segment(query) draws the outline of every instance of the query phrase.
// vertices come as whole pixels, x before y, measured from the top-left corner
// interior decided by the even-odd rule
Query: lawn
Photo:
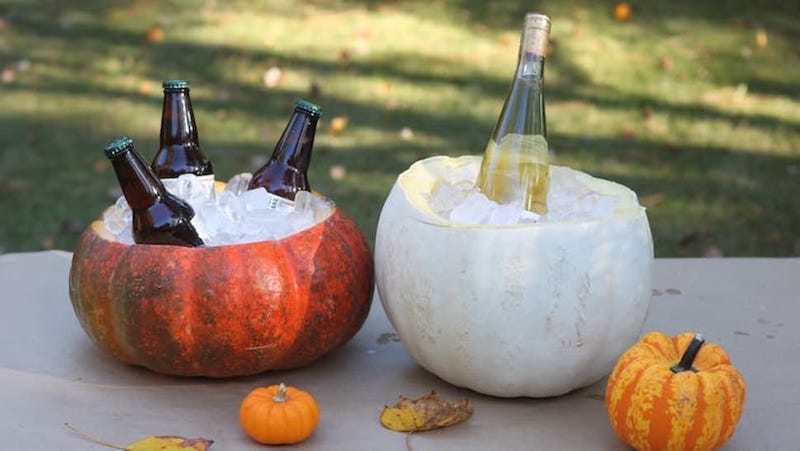
[[[357,221],[372,242],[380,209],[398,173],[418,159],[439,154],[481,154],[501,106],[514,68],[522,16],[529,8],[548,13],[553,18],[552,50],[547,63],[546,86],[548,125],[554,161],[630,186],[647,207],[657,257],[736,256],[800,256],[800,17],[796,1],[633,1],[630,21],[615,21],[612,1],[234,1],[0,1],[0,252],[72,249],[81,230],[119,195],[118,183],[101,149],[112,137],[129,134],[147,159],[156,151],[161,109],[161,80],[189,78],[201,142],[220,179],[257,168],[271,152],[297,98],[308,98],[324,108],[309,176],[312,186],[331,197]]]

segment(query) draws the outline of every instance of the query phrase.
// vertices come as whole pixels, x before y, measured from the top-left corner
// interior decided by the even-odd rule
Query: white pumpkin
[[[594,191],[615,197],[618,206],[606,219],[507,225],[477,225],[455,224],[435,213],[426,200],[439,181],[460,173],[477,174],[481,158],[476,156],[453,158],[438,156],[419,161],[399,176],[382,209],[377,230],[375,253],[376,282],[384,310],[410,354],[426,369],[450,383],[490,395],[505,397],[541,397],[558,395],[591,384],[608,375],[619,356],[638,339],[650,303],[653,254],[652,237],[644,208],[639,205],[635,193],[624,186],[563,167],[551,166],[552,180],[557,180],[560,171],[571,171]]]

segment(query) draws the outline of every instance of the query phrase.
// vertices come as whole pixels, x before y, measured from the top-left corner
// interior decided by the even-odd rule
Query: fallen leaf
[[[416,432],[451,426],[467,420],[472,416],[473,410],[468,404],[468,399],[460,399],[450,403],[434,392],[415,400],[400,396],[397,404],[393,407],[385,406],[380,417],[380,421],[383,426],[389,429],[400,432]]]
[[[615,5],[613,13],[614,19],[618,21],[626,21],[630,19],[632,15],[632,11],[629,4],[625,2],[620,2]]]
[[[83,438],[87,440],[106,447],[126,451],[206,451],[214,443],[213,440],[202,438],[193,438],[191,439],[178,436],[150,436],[140,440],[131,443],[123,447],[94,437],[79,430],[66,422],[65,426]]]
[[[108,158],[97,158],[93,161],[92,166],[96,173],[103,173],[110,169],[110,164]]]
[[[634,139],[637,137],[637,133],[635,129],[631,126],[624,126],[622,130],[622,135],[627,139]]]
[[[339,135],[347,126],[349,122],[349,118],[345,116],[337,116],[332,119],[329,126],[329,133],[335,136]]]
[[[400,134],[400,138],[406,141],[410,141],[414,138],[414,134],[413,130],[409,127],[403,127],[400,131],[399,136]]]
[[[14,81],[15,81],[17,75],[17,71],[12,68],[8,67],[10,68],[4,68],[0,74],[0,82],[5,83],[10,83]]]
[[[668,55],[662,55],[659,59],[659,63],[661,68],[666,72],[667,72],[671,71],[674,66],[674,61],[672,57]]]
[[[332,180],[339,181],[343,180],[346,176],[347,171],[345,167],[341,165],[332,165],[329,170],[329,174]]]
[[[762,29],[758,29],[756,32],[755,39],[756,37],[756,43],[759,48],[766,48],[768,44],[768,36],[766,31]]]
[[[350,50],[348,49],[344,49],[340,50],[338,59],[340,67],[343,69],[345,69],[350,66],[350,62],[352,58],[352,54]]]
[[[137,90],[140,94],[145,95],[155,91],[156,87],[156,85],[151,81],[147,80],[143,80],[138,84],[137,89]]]
[[[163,41],[165,36],[165,32],[163,28],[158,25],[154,25],[149,28],[146,33],[146,41],[151,44],[158,43]]]
[[[277,86],[283,77],[283,71],[278,67],[274,66],[265,71],[263,78],[263,82],[265,86],[269,88],[273,88]]]
[[[130,444],[125,447],[125,451],[187,451],[191,450],[198,451],[206,451],[214,441],[202,438],[196,438],[188,439],[183,437],[173,436],[151,436]]]

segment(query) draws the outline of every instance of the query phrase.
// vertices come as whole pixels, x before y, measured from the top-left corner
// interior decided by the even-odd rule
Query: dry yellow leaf
[[[335,136],[340,134],[347,126],[349,122],[348,117],[344,116],[337,116],[332,119],[329,126],[329,133]]]
[[[758,29],[755,36],[756,38],[756,43],[759,48],[766,48],[768,44],[768,36],[766,31],[762,29]]]
[[[473,410],[468,404],[468,400],[460,399],[450,403],[434,392],[415,400],[400,396],[398,403],[392,407],[386,406],[381,413],[380,420],[381,424],[391,430],[402,432],[416,432],[451,426],[467,420],[472,416]]]
[[[123,447],[102,440],[87,434],[75,428],[66,422],[65,426],[85,439],[100,445],[115,449],[126,451],[207,451],[209,447],[213,444],[213,440],[202,438],[196,438],[190,439],[177,436],[150,436],[134,442]]]
[[[125,447],[125,451],[206,451],[211,445],[213,441],[202,438],[187,439],[187,438],[175,436],[151,436],[130,444]]]

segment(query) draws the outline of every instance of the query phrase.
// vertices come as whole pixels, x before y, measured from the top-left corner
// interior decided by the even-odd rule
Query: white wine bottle
[[[485,150],[476,184],[479,190],[490,199],[502,204],[510,203],[521,200],[525,209],[542,215],[547,213],[547,195],[549,187],[548,149],[543,88],[545,55],[549,40],[550,20],[548,16],[536,13],[527,13],[520,43],[517,68],[499,118]]]

